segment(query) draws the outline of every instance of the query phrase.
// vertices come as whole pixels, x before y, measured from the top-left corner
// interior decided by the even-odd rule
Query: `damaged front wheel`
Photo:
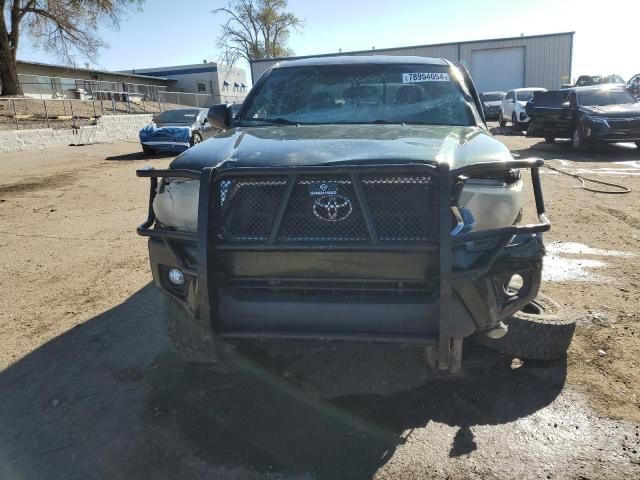
[[[537,360],[553,360],[563,357],[568,349],[575,330],[575,319],[562,314],[561,307],[554,301],[541,294],[539,294],[521,310],[504,320],[508,328],[508,332],[504,337],[497,339],[490,338],[483,333],[479,333],[475,336],[478,343],[502,353],[524,359]]]

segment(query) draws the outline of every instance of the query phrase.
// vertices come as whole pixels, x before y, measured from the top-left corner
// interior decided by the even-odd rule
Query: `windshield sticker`
[[[449,74],[445,73],[431,72],[419,72],[417,73],[403,73],[402,83],[429,82],[449,82],[450,80]]]

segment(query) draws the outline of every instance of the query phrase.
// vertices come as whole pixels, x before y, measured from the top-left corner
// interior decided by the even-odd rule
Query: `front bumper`
[[[439,367],[447,369],[453,342],[477,331],[489,330],[535,297],[539,288],[544,250],[541,234],[551,226],[545,216],[539,172],[542,160],[534,159],[481,165],[450,171],[448,164],[379,165],[374,167],[320,167],[205,169],[201,172],[170,170],[139,170],[137,175],[151,178],[149,217],[137,232],[149,238],[150,259],[156,285],[183,305],[202,329],[203,335],[235,338],[244,337],[312,338],[377,341],[427,345],[437,348]],[[320,243],[279,242],[278,232],[287,208],[287,197],[283,199],[268,240],[257,243],[225,242],[216,229],[221,184],[232,177],[245,176],[254,179],[261,176],[286,175],[290,186],[297,176],[323,174],[349,175],[357,186],[360,176],[370,172],[391,172],[395,175],[427,175],[437,183],[438,234],[433,241],[401,244],[385,244],[377,233],[365,201],[360,203],[370,239],[357,245],[329,241]],[[465,233],[462,219],[456,214],[452,230],[452,212],[457,213],[457,203],[467,174],[505,171],[510,168],[530,168],[540,224],[506,227]],[[198,231],[194,233],[163,229],[157,224],[152,206],[159,176],[199,179]],[[167,281],[167,270],[173,267],[181,269],[187,280],[183,287],[176,288]],[[515,293],[505,287],[514,274],[522,276],[523,286]],[[356,194],[361,201],[363,193],[356,188]]]
[[[608,125],[603,124],[590,121],[586,121],[583,126],[586,141],[592,143],[605,143],[628,142],[635,142],[640,141],[640,119],[635,121],[630,121],[610,119]]]

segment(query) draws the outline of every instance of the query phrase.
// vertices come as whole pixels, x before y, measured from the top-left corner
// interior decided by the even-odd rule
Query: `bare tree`
[[[39,46],[61,59],[66,63],[74,63],[75,54],[80,54],[87,58],[94,58],[98,50],[106,44],[96,35],[100,22],[107,21],[114,27],[118,26],[119,20],[129,6],[138,10],[144,0],[0,0],[0,80],[2,84],[1,96],[22,94],[17,74],[16,57],[21,34],[26,34]]]
[[[287,0],[231,0],[226,7],[216,9],[211,13],[224,15],[226,20],[222,27],[222,32],[218,39],[218,45],[222,50],[223,62],[231,66],[241,58],[249,61],[262,58],[272,58],[294,54],[292,50],[286,46],[292,29],[299,31],[303,26],[303,21],[287,10]]]

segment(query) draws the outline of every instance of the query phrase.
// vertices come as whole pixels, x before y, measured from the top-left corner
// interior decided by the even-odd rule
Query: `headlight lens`
[[[609,125],[606,119],[601,117],[588,116],[589,121],[594,124],[603,125],[609,128]]]

